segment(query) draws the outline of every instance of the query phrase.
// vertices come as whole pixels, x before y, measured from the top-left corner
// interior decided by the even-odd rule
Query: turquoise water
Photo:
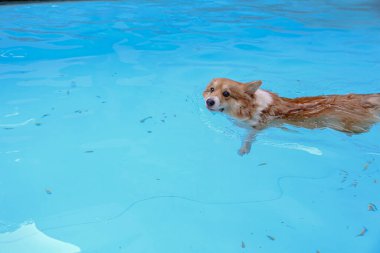
[[[167,253],[172,252],[249,252],[266,253],[291,252],[380,253],[380,192],[380,163],[379,124],[366,134],[350,136],[330,130],[309,130],[294,128],[288,131],[272,128],[261,133],[248,156],[240,157],[237,153],[243,132],[221,115],[211,113],[205,109],[201,94],[209,79],[221,76],[243,81],[262,79],[264,88],[289,97],[338,93],[367,93],[380,92],[380,6],[376,2],[362,1],[256,1],[206,1],[104,1],[9,5],[0,6],[0,253],[91,252]]]

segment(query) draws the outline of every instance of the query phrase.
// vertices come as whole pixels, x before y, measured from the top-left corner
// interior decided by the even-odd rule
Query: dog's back
[[[304,97],[292,99],[284,98],[278,98],[283,101],[284,101],[281,112],[283,115],[282,119],[287,123],[308,128],[318,128],[329,127],[340,131],[352,133],[359,133],[368,131],[373,124],[380,121],[380,93],[376,94],[359,94],[337,95],[333,95],[313,97]]]

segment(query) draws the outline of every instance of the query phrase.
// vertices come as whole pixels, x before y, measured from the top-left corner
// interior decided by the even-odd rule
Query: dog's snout
[[[216,102],[212,99],[210,98],[206,100],[206,104],[209,106],[213,106],[215,103]]]

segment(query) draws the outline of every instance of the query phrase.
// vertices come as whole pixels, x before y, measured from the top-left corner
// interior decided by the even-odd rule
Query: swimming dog
[[[227,114],[241,125],[248,127],[250,131],[239,150],[240,155],[248,154],[257,132],[271,126],[275,126],[280,127],[285,124],[311,129],[320,128],[329,128],[350,134],[357,134],[369,131],[370,127],[375,123],[380,121],[380,93],[374,94],[325,95],[321,96],[292,98],[285,98],[266,90],[260,89],[262,82],[261,80],[244,83],[238,82],[227,78],[215,78],[208,85],[203,93],[203,97],[207,107],[211,111],[221,112]]]

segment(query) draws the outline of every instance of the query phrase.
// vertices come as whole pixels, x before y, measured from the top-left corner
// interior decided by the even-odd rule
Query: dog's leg
[[[249,153],[251,148],[252,143],[255,139],[257,132],[258,131],[253,129],[251,130],[250,130],[245,138],[242,143],[242,145],[238,152],[240,156],[241,155],[242,156]]]

